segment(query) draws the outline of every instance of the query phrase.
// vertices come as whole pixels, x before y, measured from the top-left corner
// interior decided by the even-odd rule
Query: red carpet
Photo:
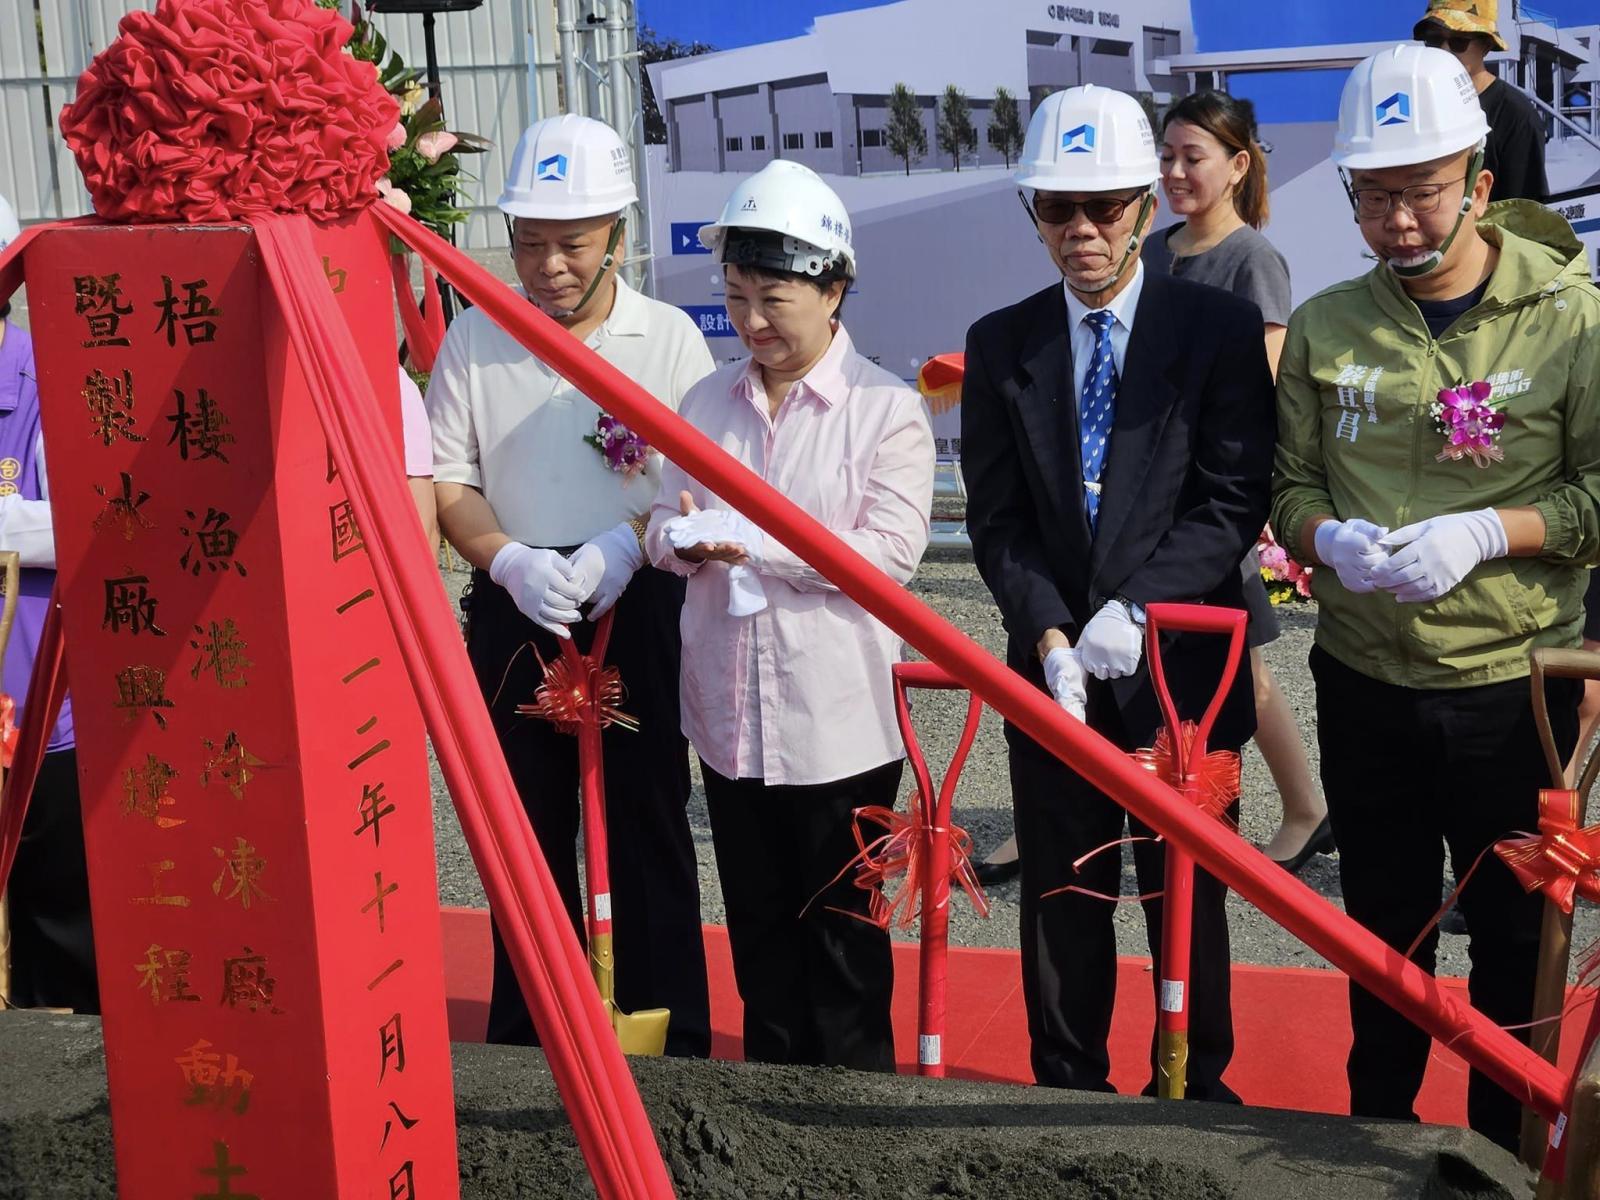
[[[1327,970],[1239,965],[1232,972],[1237,1050],[1227,1080],[1248,1104],[1338,1113],[1348,1110],[1343,1064],[1350,1045],[1346,983],[1342,975]],[[953,1077],[1031,1083],[1018,954],[1008,950],[951,948],[946,1056]],[[487,1013],[491,967],[489,924],[485,910],[444,909],[446,979],[452,1039],[481,1042]],[[1112,1081],[1122,1093],[1136,1094],[1148,1079],[1149,1040],[1154,1011],[1149,959],[1120,960],[1118,1003],[1111,1037]],[[741,1007],[734,983],[725,928],[707,924],[705,932],[712,1005],[714,1056],[741,1058]],[[1464,1125],[1466,1067],[1458,1057],[1435,1044],[1418,1111],[1425,1121]],[[915,1073],[917,946],[896,941],[894,1012],[897,1054],[903,1072]],[[1568,1017],[1562,1040],[1562,1069],[1571,1070],[1588,1011],[1583,1007]],[[1464,988],[1464,981],[1448,980],[1447,985]]]

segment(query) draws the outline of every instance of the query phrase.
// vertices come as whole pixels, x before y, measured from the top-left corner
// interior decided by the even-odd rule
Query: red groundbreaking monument
[[[103,227],[62,230],[37,241],[27,261],[46,443],[52,447],[52,490],[69,686],[78,703],[85,820],[121,1195],[452,1195],[457,1175],[428,773],[422,728],[347,491],[332,462],[248,228]],[[390,280],[381,242],[349,220],[318,228],[338,306],[349,316],[388,308]],[[393,341],[369,337],[364,362],[398,454],[399,423]]]

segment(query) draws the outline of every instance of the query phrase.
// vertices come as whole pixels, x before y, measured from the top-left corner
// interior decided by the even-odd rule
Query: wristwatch
[[[1112,596],[1113,600],[1123,606],[1135,624],[1141,628],[1146,626],[1146,614],[1144,608],[1133,601],[1123,594],[1119,593]]]

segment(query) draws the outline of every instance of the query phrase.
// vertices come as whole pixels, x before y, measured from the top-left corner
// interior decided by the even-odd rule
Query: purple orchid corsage
[[[1478,381],[1451,388],[1441,389],[1431,410],[1438,430],[1446,439],[1435,461],[1457,461],[1470,458],[1477,467],[1484,468],[1493,462],[1503,461],[1503,452],[1497,441],[1505,425],[1505,415],[1488,403],[1493,389],[1487,381]]]
[[[597,419],[594,432],[582,439],[599,452],[610,470],[623,474],[626,479],[631,479],[645,468],[649,447],[645,441],[612,415],[602,412]]]

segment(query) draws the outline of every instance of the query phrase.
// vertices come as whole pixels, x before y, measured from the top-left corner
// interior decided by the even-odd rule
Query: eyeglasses
[[[1398,190],[1371,188],[1352,189],[1350,194],[1358,217],[1362,219],[1375,219],[1383,217],[1389,213],[1396,198],[1405,209],[1417,216],[1429,215],[1439,208],[1442,196],[1446,189],[1465,180],[1464,176],[1450,181],[1414,185]]]
[[[1054,224],[1068,224],[1075,220],[1080,209],[1095,225],[1105,226],[1112,225],[1119,221],[1128,207],[1145,196],[1147,188],[1129,198],[1099,197],[1078,201],[1050,193],[1035,193],[1030,213],[1039,223]],[[1024,207],[1028,202],[1024,197]]]
[[[1425,45],[1430,48],[1437,49],[1447,49],[1450,53],[1458,55],[1465,53],[1478,38],[1474,35],[1429,35],[1423,39]]]

